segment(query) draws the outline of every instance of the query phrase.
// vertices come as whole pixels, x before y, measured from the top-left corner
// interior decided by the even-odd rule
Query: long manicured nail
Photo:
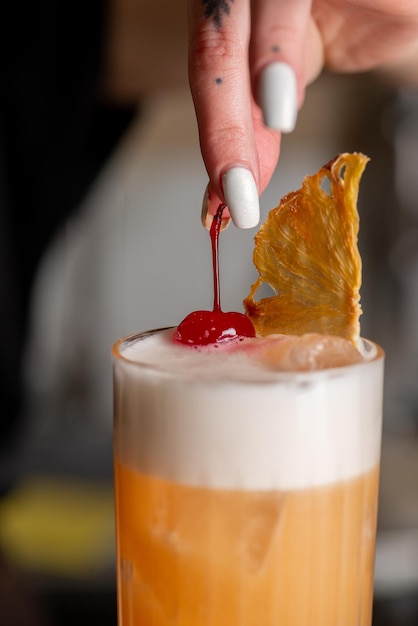
[[[241,167],[233,167],[224,174],[222,178],[222,184],[225,201],[229,209],[233,223],[239,228],[246,229],[254,227],[258,224],[260,216],[260,209],[258,192],[256,184],[252,174],[247,168]]]
[[[279,62],[275,62],[266,66],[262,72],[260,77],[259,90],[259,103],[263,112],[264,123],[268,127],[273,128],[282,132],[291,132],[294,128],[296,124],[297,114],[297,83],[294,71],[287,63]]]

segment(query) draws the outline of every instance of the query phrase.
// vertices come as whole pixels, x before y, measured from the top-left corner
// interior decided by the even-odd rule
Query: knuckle
[[[217,70],[221,69],[226,70],[236,68],[241,57],[241,44],[238,38],[232,35],[214,30],[207,29],[200,31],[191,39],[189,47],[189,61],[191,68],[197,72],[211,70]]]

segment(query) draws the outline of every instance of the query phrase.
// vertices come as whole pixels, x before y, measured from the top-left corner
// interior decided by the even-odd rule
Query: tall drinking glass
[[[114,441],[119,626],[371,626],[383,387],[383,352],[374,343],[362,341],[365,362],[324,370],[300,372],[248,371],[237,362],[225,365],[215,349],[200,363],[197,351],[171,343],[171,330],[148,332],[119,341],[113,349],[115,394]]]

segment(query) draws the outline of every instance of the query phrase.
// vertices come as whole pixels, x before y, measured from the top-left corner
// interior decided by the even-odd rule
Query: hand
[[[214,214],[221,200],[228,205],[234,223],[241,228],[254,227],[259,221],[259,196],[268,184],[279,158],[281,132],[293,131],[298,111],[302,105],[306,86],[318,76],[324,66],[339,72],[358,72],[378,67],[408,52],[418,40],[418,1],[407,0],[189,0],[189,78],[197,115],[202,153],[210,179],[207,200],[208,212]]]

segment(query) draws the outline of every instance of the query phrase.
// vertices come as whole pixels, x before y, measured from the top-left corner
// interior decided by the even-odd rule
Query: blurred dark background
[[[192,309],[212,305],[208,237],[200,225],[200,203],[207,180],[199,152],[194,114],[186,84],[184,8],[165,1],[93,0],[88,3],[9,3],[0,10],[0,274],[1,296],[0,353],[2,409],[0,427],[0,626],[63,626],[70,624],[116,625],[111,426],[112,415],[111,344],[119,337],[136,331],[174,324]],[[418,89],[373,74],[343,77],[324,74],[309,90],[295,133],[283,139],[281,163],[262,201],[263,218],[285,193],[300,186],[301,180],[342,151],[360,150],[372,157],[362,182],[359,203],[363,265],[362,334],[384,345],[387,357],[382,473],[377,554],[374,626],[418,625],[418,175]],[[254,232],[225,231],[221,244],[222,298],[226,309],[239,309],[254,277],[251,258]]]

